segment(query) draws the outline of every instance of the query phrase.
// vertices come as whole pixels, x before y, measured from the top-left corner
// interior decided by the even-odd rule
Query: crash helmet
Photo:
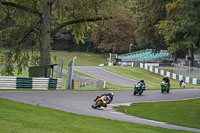
[[[144,83],[144,79],[143,78],[139,81],[143,83]]]

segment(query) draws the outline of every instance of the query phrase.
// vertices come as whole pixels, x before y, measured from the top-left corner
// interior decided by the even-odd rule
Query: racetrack
[[[125,121],[143,124],[154,126],[156,126],[173,129],[185,130],[189,131],[200,132],[200,129],[189,128],[185,127],[170,125],[165,123],[142,119],[137,117],[130,116],[122,113],[117,112],[111,108],[113,106],[133,103],[144,102],[163,101],[174,100],[178,100],[194,98],[200,98],[200,89],[190,89],[182,90],[173,90],[168,94],[163,94],[158,90],[149,90],[144,92],[142,96],[133,96],[131,91],[115,91],[114,94],[115,94],[113,102],[107,108],[103,108],[99,110],[92,109],[91,106],[93,103],[93,99],[98,95],[105,93],[101,91],[91,91],[93,92],[87,91],[0,91],[0,98],[10,99],[16,101],[37,105],[53,108],[61,110],[68,112],[93,116],[101,117],[116,120]]]
[[[133,87],[134,85],[137,81],[127,78],[122,76],[105,70],[100,67],[86,66],[74,66],[75,70],[86,74],[96,78],[110,83],[116,85],[128,87]]]

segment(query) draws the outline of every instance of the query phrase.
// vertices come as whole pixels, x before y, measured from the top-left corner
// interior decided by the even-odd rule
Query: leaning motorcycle
[[[167,93],[169,93],[170,89],[167,82],[163,81],[161,83],[161,91],[163,94],[166,90]]]
[[[135,84],[134,89],[133,95],[140,94],[138,95],[142,95],[142,94],[145,89],[145,85],[139,82]]]
[[[95,100],[93,106],[92,104],[92,108],[96,109],[102,107],[107,107],[107,104],[109,104],[109,97],[107,96],[103,96]]]

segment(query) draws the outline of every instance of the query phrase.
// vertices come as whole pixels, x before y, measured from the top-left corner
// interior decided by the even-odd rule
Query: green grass
[[[173,133],[186,133],[186,131],[182,131],[166,129],[158,127],[147,126],[145,125],[137,124],[126,122],[121,122],[119,121],[100,118],[83,115],[79,115],[65,112],[53,109],[37,106],[16,102],[8,100],[0,99],[0,132],[3,133],[60,133]]]
[[[163,78],[163,76],[156,74],[144,69],[135,67],[102,67],[106,70],[110,71],[114,73],[116,73],[129,78],[138,81],[142,78],[144,78],[144,79],[147,85],[148,84],[149,84],[153,86],[154,87],[149,87],[146,89],[160,89],[160,83]],[[179,85],[179,81],[171,79],[170,78],[171,89],[181,89]],[[186,89],[193,88],[200,88],[200,86],[198,86],[190,84],[186,84]]]
[[[159,121],[166,122],[170,124],[179,125],[188,127],[199,128],[200,130],[200,99],[191,99],[193,100],[175,101],[166,102],[140,103],[133,104],[130,106],[121,106],[115,108],[123,113],[126,107],[127,110],[128,115],[129,114],[143,118]]]
[[[75,60],[75,64],[73,65],[78,66],[99,66],[97,65],[102,64],[108,62],[107,60],[108,56],[108,54],[94,54],[80,53],[76,52],[78,53],[61,52],[51,52],[51,60],[53,64],[57,64],[57,62],[60,56],[61,57],[64,59],[64,63],[63,68],[66,69],[67,69],[69,63],[73,58],[73,57],[77,56],[77,59]]]
[[[116,85],[106,82],[106,90],[133,90],[133,87],[124,87]]]

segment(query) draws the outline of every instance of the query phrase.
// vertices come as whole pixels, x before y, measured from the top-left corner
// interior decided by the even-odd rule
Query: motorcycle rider
[[[143,78],[138,82],[143,86],[143,89],[146,90],[146,85]]]
[[[170,81],[168,77],[166,76],[165,75],[162,81],[165,81],[168,85],[169,89],[170,87]]]
[[[102,96],[107,96],[109,99],[108,105],[109,104],[112,102],[114,94],[113,92],[110,93],[105,93],[101,95],[96,97],[94,101],[95,101],[99,98],[104,97]]]
[[[183,88],[185,88],[185,83],[182,78],[179,83],[179,86]]]

